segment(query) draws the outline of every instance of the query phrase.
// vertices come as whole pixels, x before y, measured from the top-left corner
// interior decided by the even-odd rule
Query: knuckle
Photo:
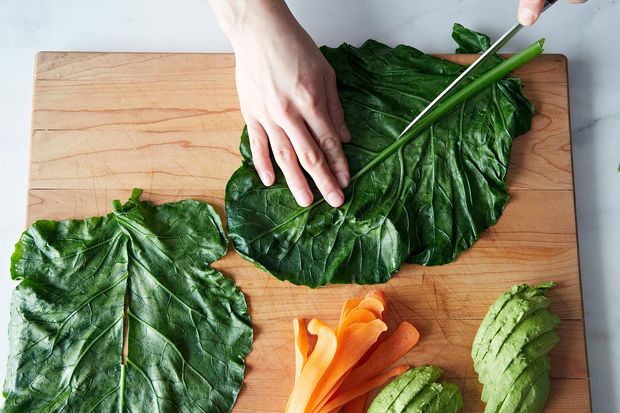
[[[313,92],[304,96],[305,97],[301,99],[301,105],[304,110],[309,111],[313,111],[313,112],[317,111],[320,107],[322,103],[322,100],[318,96],[317,94]]]
[[[343,119],[344,117],[344,112],[342,106],[341,106],[338,101],[338,104],[334,104],[330,111],[332,116],[333,117],[337,119]]]
[[[291,162],[294,158],[294,155],[292,149],[288,147],[284,146],[280,147],[279,147],[274,150],[274,155],[277,160],[281,163],[287,163]]]
[[[308,149],[300,152],[300,160],[302,164],[305,168],[315,168],[322,163],[322,157],[318,151],[314,149]]]
[[[301,107],[306,110],[310,109],[313,110],[319,108],[322,103],[322,98],[315,88],[311,85],[307,84],[302,84],[298,89],[297,93],[300,104]]]
[[[276,109],[279,114],[285,116],[290,116],[294,111],[294,106],[290,100],[286,99],[280,99],[276,104]]]
[[[329,153],[333,153],[339,151],[340,145],[338,138],[330,134],[322,136],[318,138],[319,145],[324,152]]]
[[[320,108],[323,102],[322,98],[315,92],[311,92],[307,97],[305,101],[305,107],[309,109],[315,111],[319,108]]]
[[[257,151],[261,152],[266,148],[266,144],[265,140],[260,138],[255,135],[251,134],[249,135],[250,145],[253,150],[253,151]]]

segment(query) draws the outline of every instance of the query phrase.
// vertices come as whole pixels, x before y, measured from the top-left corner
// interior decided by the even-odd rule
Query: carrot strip
[[[304,319],[293,319],[295,343],[294,342],[295,350],[295,382],[297,382],[301,373],[302,369],[307,361],[308,351],[308,336]]]
[[[402,322],[395,331],[380,344],[376,348],[364,363],[354,369],[350,375],[348,380],[341,386],[341,391],[346,391],[379,374],[411,350],[419,341],[420,335],[418,331],[414,326],[407,322]]]
[[[315,389],[325,374],[333,360],[337,349],[337,341],[336,336],[333,330],[317,319],[312,319],[308,326],[308,331],[312,334],[318,336],[315,348],[305,364],[289,398],[285,412],[290,413],[298,413],[308,411],[308,403],[312,396]]]
[[[307,405],[307,410],[299,410],[296,412],[309,412],[327,402],[325,397],[339,380],[352,369],[374,343],[382,332],[387,330],[387,325],[381,320],[375,319],[356,331],[350,334],[341,344],[339,342],[338,348],[331,364],[315,388],[313,393]]]
[[[389,332],[387,331],[383,333],[382,333],[377,340],[369,349],[359,361],[355,368],[365,363],[370,357],[381,343],[389,336]]]
[[[361,395],[344,405],[343,413],[365,413],[365,409],[367,396],[365,395]]]
[[[361,308],[366,309],[374,313],[377,318],[382,318],[382,315],[386,307],[386,302],[385,295],[380,291],[376,290],[367,294],[367,295],[359,304],[356,308]]]
[[[344,405],[343,413],[365,413],[365,409],[367,397],[366,395],[362,395]]]
[[[339,408],[358,397],[367,393],[371,390],[384,384],[392,378],[400,375],[409,369],[409,365],[403,365],[401,366],[395,367],[343,393],[339,396],[332,399],[318,412],[321,413],[329,413]]]
[[[377,318],[374,313],[368,310],[356,307],[347,313],[343,320],[340,321],[336,329],[336,334],[338,335],[342,333],[346,329],[348,325],[359,322],[366,323],[371,321]]]
[[[343,304],[338,324],[334,330],[317,319],[312,320],[306,325],[303,319],[294,319],[295,382],[284,413],[336,413],[342,410],[346,413],[364,413],[369,395],[368,392],[407,370],[409,366],[401,366],[387,370],[389,366],[410,350],[419,340],[419,332],[410,324],[403,321],[392,335],[386,334],[387,326],[383,320],[387,309],[387,301],[383,292],[376,290],[370,292],[363,297],[349,299]],[[310,352],[310,347],[315,341],[314,350]]]
[[[342,324],[343,321],[349,313],[361,303],[362,299],[355,298],[353,299],[349,299],[345,301],[342,308],[340,317],[338,325]]]
[[[337,334],[339,341],[344,340],[346,335],[348,331],[353,325],[358,324],[366,324],[378,318],[371,311],[364,309],[359,308],[355,308],[350,312],[344,320],[342,324],[339,325],[337,329]]]
[[[387,300],[385,295],[383,291],[379,290],[373,290],[366,295],[369,296],[376,298],[380,301],[382,302],[384,307],[387,307]]]
[[[314,413],[318,413],[320,409],[321,410],[322,406],[328,402],[336,392],[344,381],[345,381],[348,375],[348,373],[347,373],[333,386],[325,397],[324,396],[324,401],[316,407],[310,412]]]
[[[345,319],[352,310],[359,307],[369,310],[375,314],[376,318],[380,318],[387,305],[386,297],[382,291],[378,290],[373,290],[367,294],[364,298],[355,298],[346,300],[342,308],[336,332],[343,323]]]

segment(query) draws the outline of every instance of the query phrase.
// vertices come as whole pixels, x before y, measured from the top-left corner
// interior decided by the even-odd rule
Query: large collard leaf
[[[253,168],[247,133],[244,129],[241,139],[242,166],[234,173],[227,186],[226,203],[229,233],[239,253],[279,278],[314,287],[331,283],[384,283],[405,261],[425,265],[437,265],[451,262],[463,251],[472,245],[482,232],[498,220],[507,202],[506,175],[513,138],[529,129],[534,110],[523,94],[520,82],[517,78],[504,78],[465,101],[455,110],[360,176],[346,190],[347,203],[337,210],[321,201],[309,208],[298,207],[280,171],[272,188],[263,186]],[[392,48],[369,39],[360,49],[346,44],[334,49],[323,47],[322,51],[335,70],[347,124],[353,137],[351,143],[344,146],[353,177],[383,154],[413,117],[418,113],[458,75],[463,66],[440,59],[404,45]],[[481,47],[488,47],[488,38],[457,25],[453,34],[462,52],[479,52]],[[487,66],[497,66],[502,60],[496,57]]]
[[[116,202],[114,211],[106,216],[82,220],[38,221],[22,235],[12,259],[11,276],[21,281],[13,295],[11,309],[9,365],[4,390],[6,412],[230,412],[244,378],[244,359],[252,345],[252,329],[244,297],[233,282],[208,265],[226,254],[227,242],[218,214],[206,203],[190,200],[156,206],[139,200],[140,191],[136,190],[125,205]]]

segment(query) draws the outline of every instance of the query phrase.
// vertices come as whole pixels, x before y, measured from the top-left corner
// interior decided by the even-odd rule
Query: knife
[[[437,106],[440,101],[448,94],[452,91],[469,75],[478,67],[496,53],[521,30],[524,26],[519,23],[517,23],[506,32],[488,49],[472,64],[464,71],[418,114],[400,134],[398,138],[402,137],[409,129],[421,119],[424,115]],[[545,11],[558,1],[556,0],[546,0],[542,11]]]

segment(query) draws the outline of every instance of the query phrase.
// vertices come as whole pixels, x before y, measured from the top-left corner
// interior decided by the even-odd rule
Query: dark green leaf
[[[467,54],[480,53],[490,48],[491,44],[489,36],[466,28],[456,22],[453,27],[453,31],[452,36],[453,38],[459,46],[456,50],[456,53]]]
[[[6,412],[230,412],[244,378],[244,359],[251,347],[252,331],[244,297],[233,282],[208,265],[225,254],[227,242],[219,217],[209,204],[190,200],[156,206],[139,200],[140,191],[136,190],[125,206],[115,201],[115,210],[106,216],[82,220],[38,221],[22,235],[12,259],[11,276],[21,282],[14,292],[11,309],[9,366],[4,389]]]
[[[426,265],[450,263],[463,251],[471,246],[483,231],[497,221],[507,202],[506,175],[513,138],[529,129],[534,110],[523,94],[519,79],[502,79],[483,75],[454,95],[461,94],[457,109],[445,115],[452,106],[443,104],[423,119],[419,128],[400,139],[396,139],[407,123],[453,80],[464,67],[429,55],[407,46],[389,47],[369,39],[360,49],[345,44],[335,49],[321,48],[337,74],[339,91],[347,123],[354,139],[344,147],[354,179],[346,191],[347,201],[341,209],[334,209],[320,200],[309,208],[300,208],[295,202],[279,170],[275,184],[267,189],[262,185],[252,165],[247,134],[244,129],[241,139],[241,152],[245,160],[229,181],[226,193],[228,227],[236,249],[243,256],[281,279],[314,287],[331,283],[383,283],[406,261]],[[472,97],[463,96],[461,91],[479,92],[478,86],[493,79],[491,86]],[[529,50],[528,59],[541,51],[540,45],[533,45]],[[464,28],[456,38],[466,47]],[[441,110],[443,118],[430,119]],[[522,64],[525,60],[511,59],[511,63]],[[505,68],[499,58],[494,66]]]

